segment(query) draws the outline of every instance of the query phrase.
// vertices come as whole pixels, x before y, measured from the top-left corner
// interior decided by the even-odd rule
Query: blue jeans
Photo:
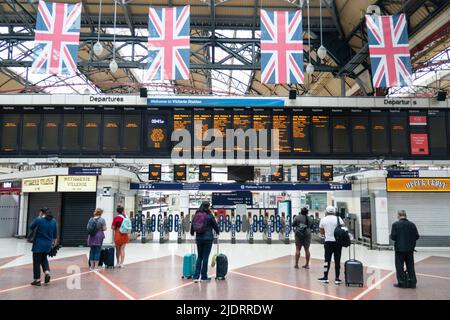
[[[197,244],[198,258],[196,264],[196,268],[195,272],[193,276],[193,279],[199,279],[201,273],[201,279],[203,280],[207,279],[208,263],[209,256],[212,248],[213,241],[211,240],[197,240]]]
[[[91,246],[90,248],[89,261],[93,261],[98,262],[100,260],[101,246]]]

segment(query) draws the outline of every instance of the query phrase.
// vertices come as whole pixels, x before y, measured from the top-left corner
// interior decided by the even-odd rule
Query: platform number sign
[[[159,181],[161,180],[161,165],[159,164],[153,164],[149,165],[149,175],[148,180]]]
[[[333,181],[333,165],[321,165],[321,180],[326,182]]]
[[[298,165],[297,168],[297,180],[300,182],[309,182],[310,180],[310,165]]]
[[[212,175],[211,171],[212,167],[211,165],[200,165],[199,168],[199,180],[202,181],[211,181],[212,179]]]

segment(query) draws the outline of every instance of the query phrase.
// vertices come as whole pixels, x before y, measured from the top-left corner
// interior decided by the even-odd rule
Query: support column
[[[300,213],[301,209],[301,192],[299,191],[291,191],[290,194],[292,210],[292,217],[293,215],[297,215]]]
[[[186,216],[189,212],[189,191],[180,191],[179,196],[179,206],[180,212],[184,212],[184,213]]]
[[[387,196],[387,191],[376,191],[375,194],[375,218],[376,238],[375,240],[377,244],[382,245],[389,245],[390,241],[389,240],[389,236],[390,232],[388,215]]]
[[[27,222],[28,210],[28,193],[22,193],[20,197],[19,210],[19,215],[17,233],[20,236],[25,236],[27,233],[27,226],[32,222]]]
[[[340,78],[341,82],[341,96],[344,97],[346,96],[346,88],[345,77],[342,77]]]

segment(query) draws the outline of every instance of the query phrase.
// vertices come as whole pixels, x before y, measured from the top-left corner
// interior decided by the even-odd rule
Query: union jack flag
[[[149,33],[148,42],[148,59],[147,80],[174,80],[189,79],[190,38],[190,6],[167,8],[154,8],[150,7],[148,29]]]
[[[303,46],[302,23],[302,10],[292,11],[271,11],[261,10],[261,79],[262,83],[272,84],[281,83],[304,83],[303,64]]]
[[[31,67],[31,72],[37,74],[48,74],[71,75],[75,74],[77,69],[77,58],[79,42],[80,26],[80,20],[82,7],[81,3],[72,4],[58,3],[39,1],[38,10],[35,33],[35,40],[34,44],[36,56]]]
[[[377,88],[385,88],[399,86],[409,86],[412,82],[412,71],[408,41],[407,24],[405,14],[400,14],[393,16],[388,16],[366,15],[366,21],[368,33],[368,39],[372,73],[373,85]]]

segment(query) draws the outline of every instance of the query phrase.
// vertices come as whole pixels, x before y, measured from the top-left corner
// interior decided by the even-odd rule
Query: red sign
[[[427,155],[429,154],[428,141],[428,134],[412,134],[410,135],[411,147],[411,154],[414,155]]]
[[[409,116],[409,121],[410,125],[417,126],[426,126],[427,124],[427,117],[425,116]]]

